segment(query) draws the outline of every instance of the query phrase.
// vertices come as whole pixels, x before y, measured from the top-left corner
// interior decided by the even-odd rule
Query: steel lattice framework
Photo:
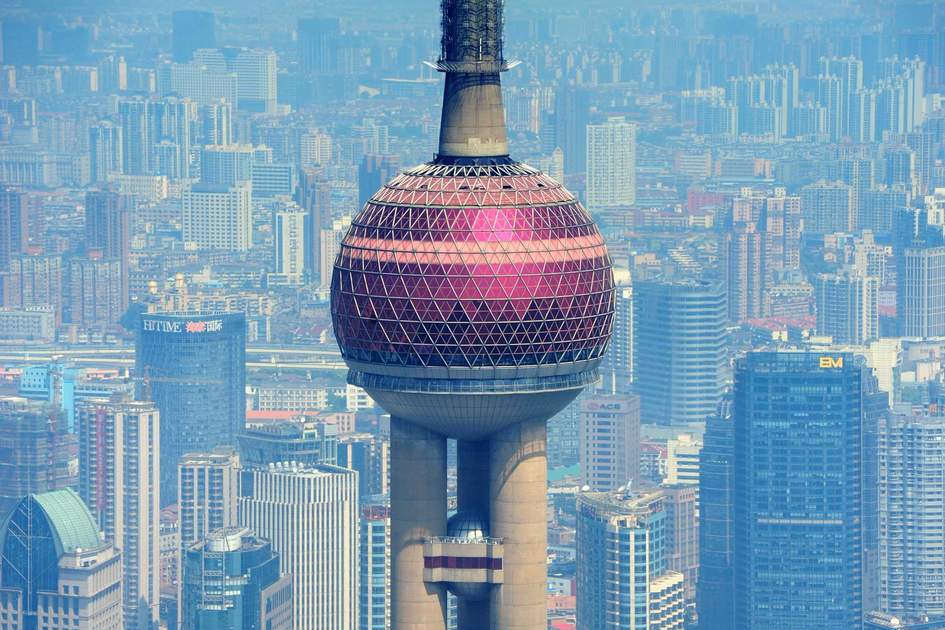
[[[441,0],[442,19],[441,62],[471,62],[482,61],[503,62],[503,12],[504,0]]]
[[[417,167],[388,183],[363,207],[342,244],[332,280],[332,311],[336,336],[346,359],[389,366],[502,367],[542,366],[601,359],[611,332],[614,309],[614,285],[609,256],[600,233],[587,212],[561,184],[525,165],[510,163],[485,166],[430,164]]]

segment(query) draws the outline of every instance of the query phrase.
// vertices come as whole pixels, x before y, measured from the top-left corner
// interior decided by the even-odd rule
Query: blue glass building
[[[221,445],[235,446],[238,435],[245,425],[245,353],[246,321],[243,313],[162,313],[140,315],[137,333],[136,372],[143,390],[140,395],[155,402],[161,414],[161,506],[175,503],[177,496],[177,466],[182,455],[191,452],[208,452]]]
[[[734,400],[734,561],[735,629],[740,630],[805,630],[813,628],[862,629],[863,610],[871,596],[873,547],[868,535],[875,527],[875,503],[864,485],[876,471],[868,461],[875,452],[876,427],[882,408],[870,372],[851,354],[757,352],[740,359],[736,368]]]

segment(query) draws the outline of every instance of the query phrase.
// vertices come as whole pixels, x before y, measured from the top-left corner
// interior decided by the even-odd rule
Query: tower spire
[[[500,81],[500,73],[511,67],[504,61],[502,30],[504,0],[441,0],[442,26],[441,55],[434,67],[446,75],[437,161],[448,162],[459,159],[506,158],[509,154]]]

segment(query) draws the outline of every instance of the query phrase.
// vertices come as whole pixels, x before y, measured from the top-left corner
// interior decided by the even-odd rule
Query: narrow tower
[[[509,157],[499,76],[508,67],[502,55],[502,0],[443,0],[442,56],[433,66],[446,74],[439,152],[433,162],[412,168],[383,187],[366,203],[343,241],[332,278],[332,314],[335,333],[349,369],[349,382],[364,388],[391,414],[391,507],[392,627],[396,630],[446,630],[446,590],[457,595],[462,629],[543,630],[546,626],[546,422],[598,377],[597,370],[610,338],[614,311],[614,284],[610,260],[601,235],[587,212],[560,183]],[[447,521],[446,438],[458,440],[458,513]]]

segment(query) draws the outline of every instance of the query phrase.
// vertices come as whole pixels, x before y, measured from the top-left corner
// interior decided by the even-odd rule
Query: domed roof
[[[332,312],[335,332],[346,361],[384,366],[466,368],[508,368],[555,365],[572,362],[596,362],[603,356],[611,331],[614,306],[614,284],[610,261],[603,239],[589,214],[561,184],[523,164],[462,165],[433,163],[414,168],[383,187],[358,214],[342,244],[332,279]]]

